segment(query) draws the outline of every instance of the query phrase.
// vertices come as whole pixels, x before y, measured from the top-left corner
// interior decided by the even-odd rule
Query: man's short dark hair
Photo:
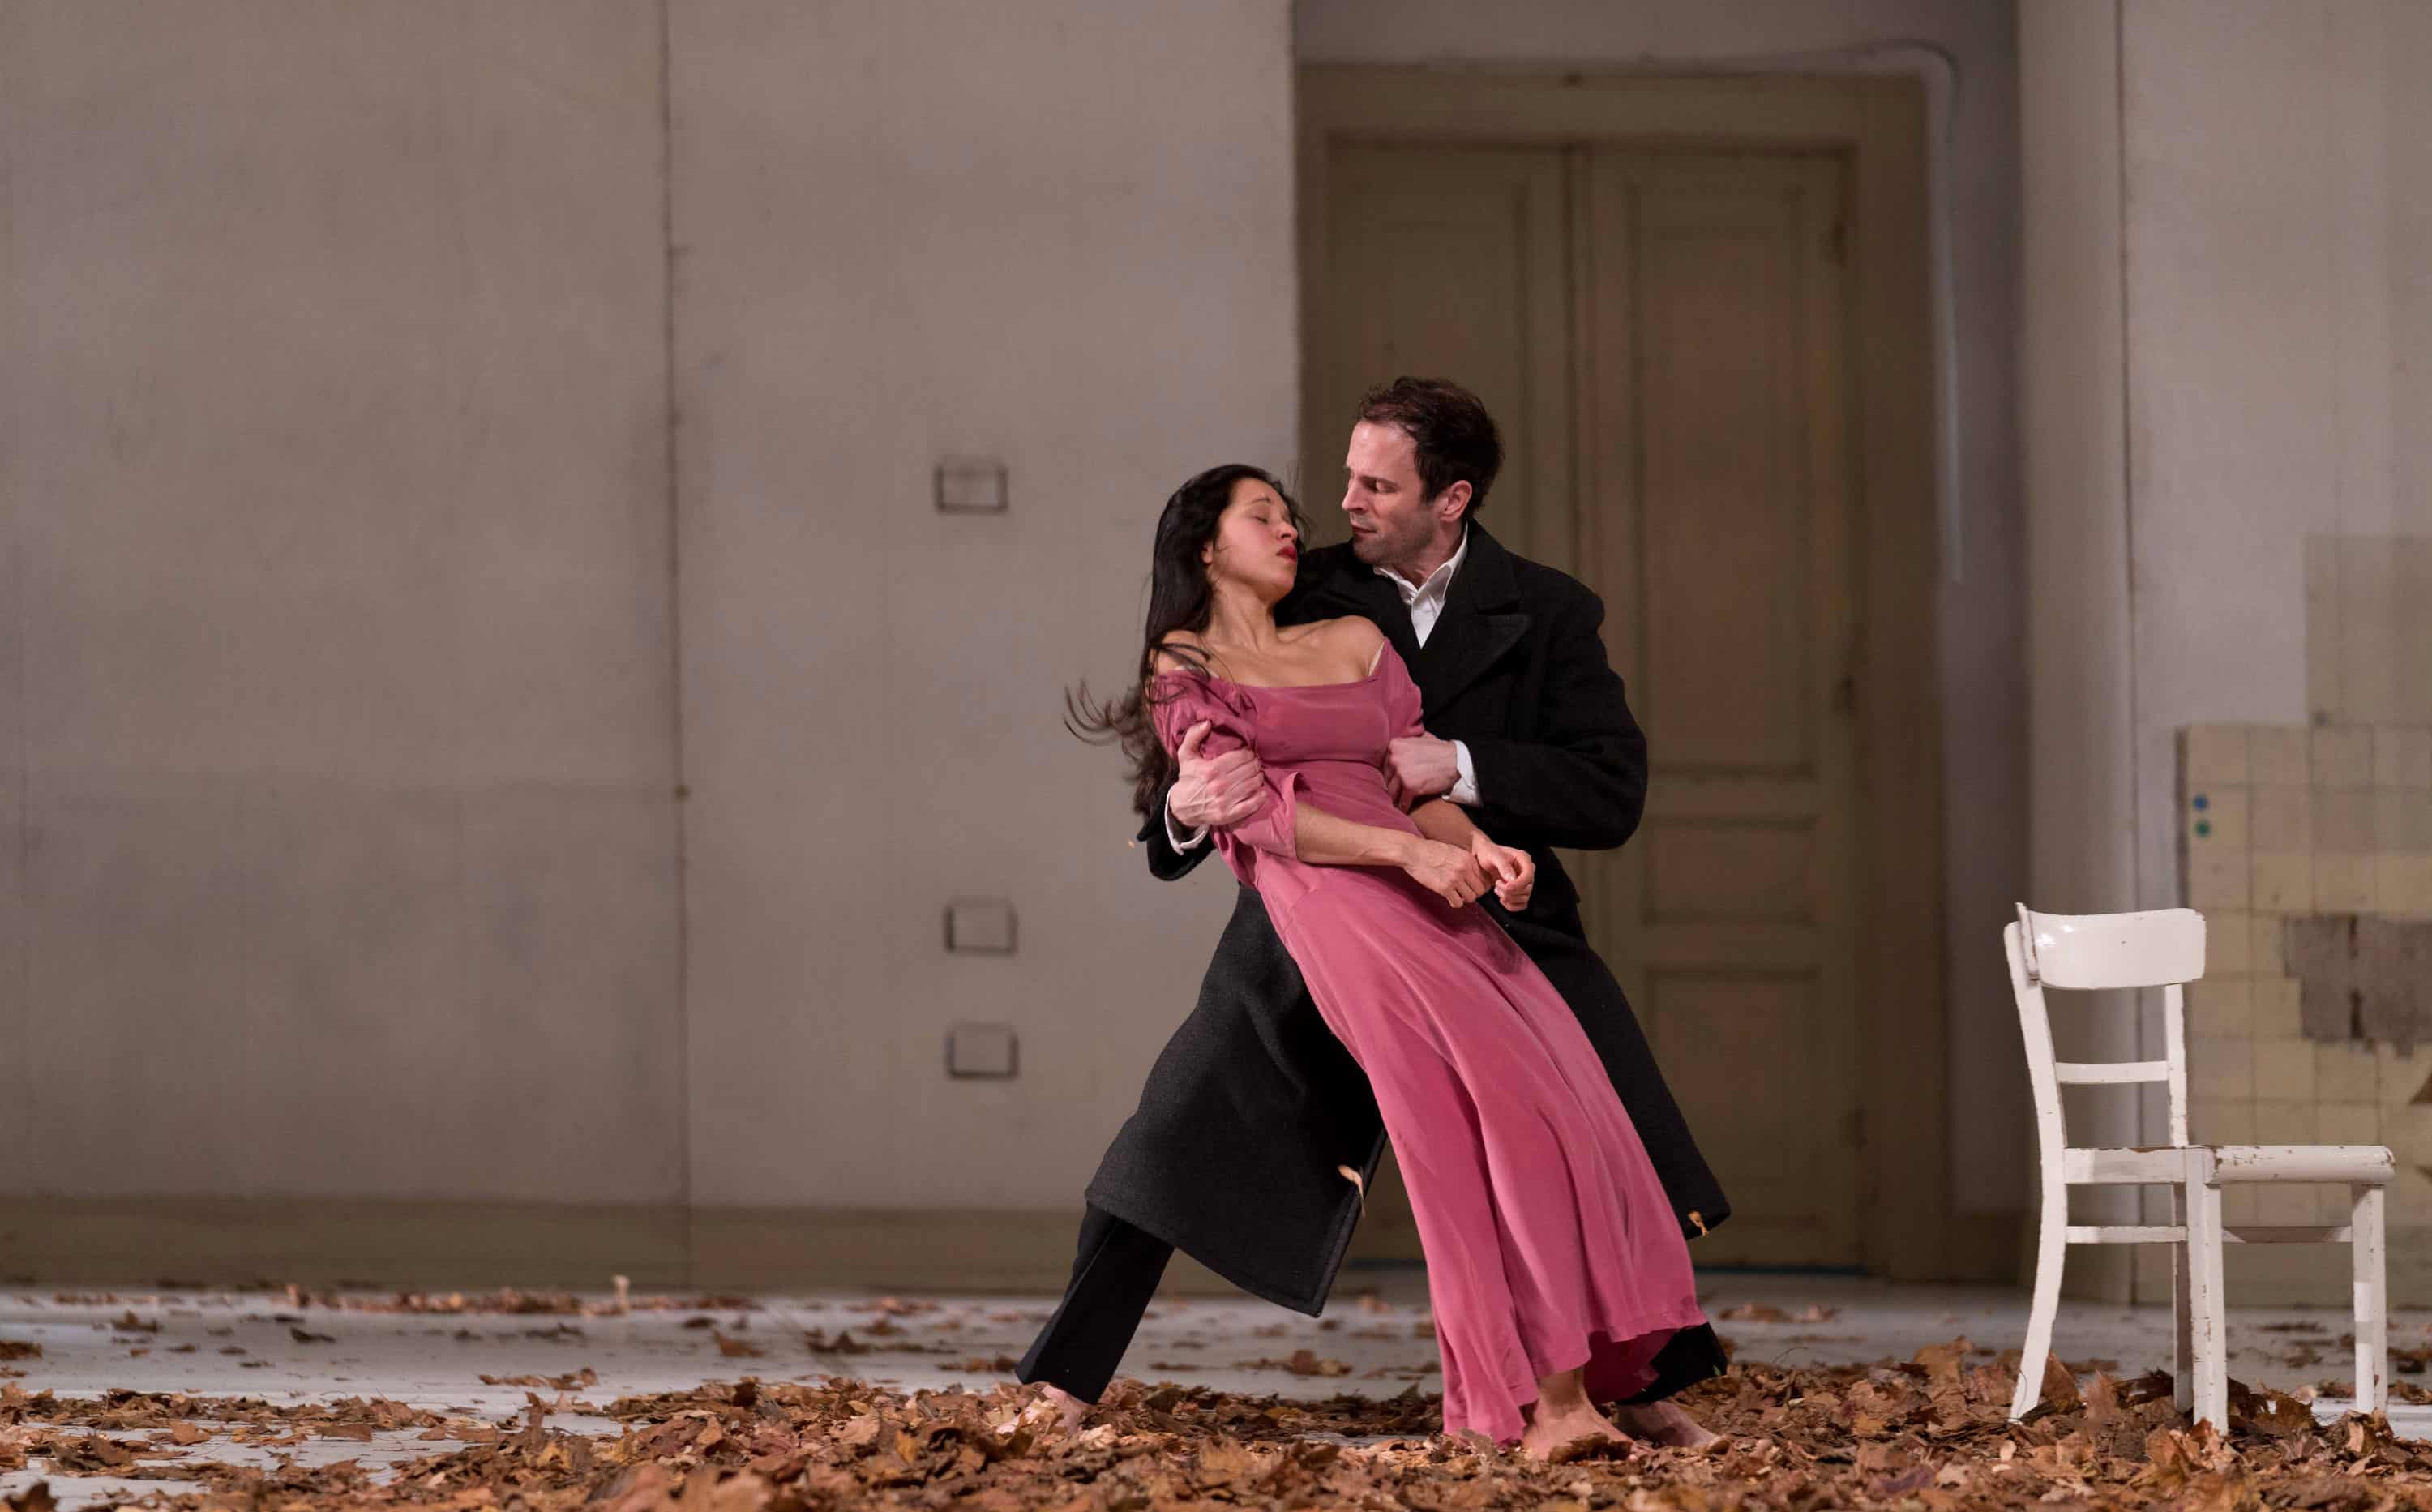
[[[1396,426],[1411,437],[1425,498],[1435,499],[1456,482],[1468,481],[1473,491],[1465,515],[1474,515],[1484,502],[1503,461],[1503,448],[1495,425],[1478,397],[1449,381],[1403,376],[1371,389],[1361,398],[1358,416],[1360,421]]]

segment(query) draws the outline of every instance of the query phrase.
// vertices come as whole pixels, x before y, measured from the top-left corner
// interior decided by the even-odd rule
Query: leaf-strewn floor
[[[22,1296],[0,1317],[0,1501],[16,1507],[136,1503],[268,1511],[361,1505],[753,1512],[832,1507],[1149,1509],[1190,1504],[1440,1508],[2123,1505],[2325,1507],[2432,1506],[2432,1446],[2398,1436],[2382,1419],[2321,1419],[2305,1402],[2264,1385],[2239,1390],[2228,1436],[2190,1430],[2147,1359],[2079,1358],[2047,1376],[2047,1405],[2022,1424],[2005,1420],[2014,1368],[1994,1346],[1953,1336],[1873,1362],[1801,1363],[1812,1340],[1866,1337],[1865,1321],[1782,1281],[1778,1300],[1715,1299],[1708,1310],[1738,1346],[1732,1373],[1685,1399],[1728,1441],[1710,1450],[1591,1454],[1552,1466],[1440,1436],[1425,1311],[1407,1300],[1346,1299],[1325,1322],[1170,1301],[1126,1367],[1172,1381],[1123,1380],[1080,1433],[1047,1435],[1015,1421],[1032,1393],[1009,1381],[1006,1343],[1025,1337],[1044,1307],[879,1298],[780,1306],[735,1297],[348,1297],[302,1291],[178,1297]],[[2330,1382],[2348,1367],[2337,1317],[2249,1321],[2284,1384],[2295,1369]],[[363,1365],[382,1341],[414,1340],[428,1380]],[[2421,1371],[2420,1327],[2401,1325],[2394,1367]],[[127,1385],[91,1389],[103,1369],[129,1377]],[[190,1384],[158,1379],[173,1364]]]

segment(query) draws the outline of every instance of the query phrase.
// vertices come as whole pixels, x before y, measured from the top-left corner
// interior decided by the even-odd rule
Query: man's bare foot
[[[1541,1402],[1530,1418],[1520,1443],[1524,1454],[1540,1461],[1547,1461],[1557,1450],[1577,1439],[1598,1439],[1628,1444],[1630,1438],[1584,1401],[1551,1408]]]
[[[1068,1434],[1078,1430],[1093,1405],[1051,1384],[1042,1385],[1042,1402],[1053,1410],[1056,1429]]]
[[[1052,1384],[1042,1384],[1039,1397],[1024,1407],[1017,1417],[1004,1425],[999,1431],[1007,1434],[1022,1426],[1051,1428],[1056,1432],[1068,1435],[1077,1430],[1092,1406]]]
[[[1617,1403],[1611,1409],[1612,1421],[1624,1433],[1646,1442],[1672,1447],[1700,1448],[1723,1436],[1705,1428],[1670,1401],[1636,1404]]]

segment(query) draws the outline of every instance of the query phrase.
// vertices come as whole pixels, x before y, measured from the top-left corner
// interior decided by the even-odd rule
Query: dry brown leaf
[[[832,1339],[819,1330],[811,1330],[805,1334],[805,1344],[812,1352],[854,1355],[871,1352],[871,1347],[855,1340],[849,1331],[839,1330]]]

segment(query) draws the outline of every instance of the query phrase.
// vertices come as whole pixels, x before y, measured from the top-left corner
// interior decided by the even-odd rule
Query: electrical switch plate
[[[1011,955],[1016,951],[1016,926],[1014,910],[1008,899],[953,899],[947,907],[945,918],[946,947],[951,953]]]
[[[1008,470],[1003,463],[990,459],[946,459],[936,467],[936,507],[942,513],[1005,513],[1009,511]]]
[[[957,1078],[1013,1078],[1018,1070],[1018,1038],[1012,1026],[1002,1024],[968,1023],[950,1026],[946,1042],[946,1064],[949,1075]]]

